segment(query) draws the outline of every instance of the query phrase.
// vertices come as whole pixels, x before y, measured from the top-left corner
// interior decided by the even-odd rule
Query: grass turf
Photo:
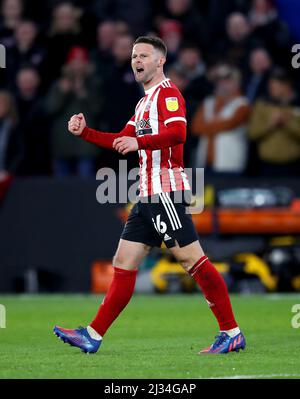
[[[99,352],[94,355],[86,355],[57,339],[52,330],[55,324],[70,328],[76,327],[80,324],[85,325],[90,321],[98,307],[101,298],[95,296],[73,295],[41,295],[37,296],[0,296],[0,303],[6,306],[6,328],[0,329],[0,378],[167,378],[198,378],[225,377],[240,378],[241,376],[257,378],[300,378],[300,350],[299,339],[300,329],[291,328],[291,320],[294,315],[291,311],[292,305],[300,302],[300,296],[293,295],[239,296],[232,295],[232,301],[237,318],[247,340],[247,348],[243,352],[217,356],[197,355],[198,350],[211,344],[217,332],[217,325],[203,298],[199,295],[187,295],[157,296],[135,295],[129,305],[107,333]]]

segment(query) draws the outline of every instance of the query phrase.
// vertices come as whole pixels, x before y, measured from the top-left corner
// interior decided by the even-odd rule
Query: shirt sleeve
[[[185,101],[178,89],[173,88],[165,88],[160,91],[158,98],[158,109],[159,119],[166,125],[172,122],[178,122],[180,121],[186,123],[186,110]]]
[[[156,150],[174,146],[185,143],[186,137],[186,125],[181,121],[174,121],[174,122],[163,128],[160,134],[154,135],[146,135],[137,137],[138,144],[138,148],[141,149],[152,150]]]
[[[136,137],[135,128],[135,116],[133,116],[127,123],[123,129],[118,133],[114,133],[104,132],[93,129],[86,126],[79,137],[88,142],[95,144],[100,147],[109,149],[113,149],[113,143],[115,139],[123,136]]]
[[[135,125],[136,127],[135,120],[135,114],[134,114],[127,123],[126,126],[129,125],[127,126],[132,126],[133,128],[134,129],[130,128],[134,131],[135,134]]]

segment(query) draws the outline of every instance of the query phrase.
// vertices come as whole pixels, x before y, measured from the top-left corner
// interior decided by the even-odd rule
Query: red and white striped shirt
[[[186,115],[185,101],[177,87],[169,79],[165,79],[160,83],[150,89],[145,91],[145,95],[138,103],[135,110],[135,114],[127,124],[135,126],[135,133],[139,142],[140,188],[140,196],[148,196],[160,193],[181,190],[190,189],[188,178],[184,171],[183,156],[183,141],[178,144],[157,149],[147,149],[147,138],[150,143],[150,141],[147,136],[161,135],[161,142],[164,142],[164,135],[172,122],[182,122],[186,125]],[[175,131],[172,135],[176,135]],[[146,149],[142,149],[144,145]]]
[[[134,115],[127,123],[124,129],[118,133],[105,133],[87,127],[86,126],[80,136],[85,140],[106,148],[112,148],[113,141],[118,137],[127,136],[136,137],[139,145],[139,154],[140,196],[145,197],[164,192],[168,192],[180,190],[190,190],[190,186],[187,175],[184,171],[183,156],[183,147],[186,137],[186,115],[185,101],[177,87],[168,79],[166,79],[155,86],[145,91],[145,95],[137,104]]]

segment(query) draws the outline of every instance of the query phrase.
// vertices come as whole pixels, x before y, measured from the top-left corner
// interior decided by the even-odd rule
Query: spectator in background
[[[225,31],[226,19],[232,12],[240,12],[244,14],[248,11],[249,7],[249,0],[228,0],[224,1],[216,0],[209,0],[205,1],[197,2],[198,9],[199,7],[202,15],[205,20],[207,25],[207,29],[209,33],[210,43],[215,43],[224,38]]]
[[[104,95],[106,99],[102,112],[100,128],[104,131],[118,132],[124,127],[124,121],[129,120],[132,116],[132,110],[135,109],[136,104],[143,95],[141,87],[136,83],[131,66],[131,56],[133,43],[134,39],[132,35],[128,34],[118,35],[115,41],[113,48],[114,64],[111,72],[111,76],[104,83]],[[115,151],[107,155],[103,154],[103,161],[111,167],[117,166],[120,158],[124,157]],[[137,153],[129,153],[126,157],[129,164],[128,168],[135,167]],[[116,118],[116,109],[118,115]]]
[[[182,66],[177,63],[171,65],[167,70],[166,76],[175,84],[183,95],[186,101],[187,101],[187,96],[186,98],[185,92],[190,82],[188,76],[186,72]]]
[[[277,20],[278,16],[277,11],[272,1],[268,0],[252,0],[251,8],[248,14],[249,21],[251,26],[253,30],[260,27],[265,27]]]
[[[7,48],[11,47],[14,43],[14,32],[16,28],[20,22],[22,18],[23,12],[23,4],[22,0],[3,0],[1,6],[0,32],[0,42]]]
[[[135,105],[142,95],[141,89],[135,81],[131,66],[131,57],[132,47],[134,39],[132,35],[128,34],[118,35],[116,39],[112,50],[114,59],[114,65],[113,65],[110,78],[104,82],[104,92],[106,100],[105,106],[103,110],[102,125],[105,131],[120,131],[125,121],[129,119],[132,115],[132,111],[135,107]],[[116,118],[116,108],[118,111],[118,118]]]
[[[197,46],[192,44],[184,44],[180,49],[177,62],[176,62],[168,68],[167,75],[179,89],[185,98],[186,104],[186,114],[188,122],[191,119],[198,105],[212,90],[210,85],[205,75],[206,70],[206,66],[202,58],[201,52]],[[190,134],[189,133],[189,123],[186,129],[188,129],[186,142],[184,148],[184,157],[185,165],[191,166],[192,160],[191,155],[198,143],[198,139]]]
[[[276,64],[286,65],[289,64],[290,60],[285,60],[285,55],[290,49],[291,45],[289,32],[287,27],[278,17],[278,13],[274,1],[268,0],[252,0],[251,8],[248,15],[252,36],[258,39],[262,43],[264,47],[267,47]]]
[[[207,167],[207,172],[222,173],[231,173],[240,174],[244,172],[246,167],[248,146],[246,127],[250,111],[250,107],[246,98],[242,96],[240,89],[240,72],[236,69],[226,65],[222,65],[217,68],[215,74],[216,82],[214,95],[207,97],[197,110],[192,120],[191,129],[192,134],[201,137],[195,155],[194,167]]]
[[[47,81],[48,85],[58,78],[63,64],[64,64],[66,56],[72,47],[77,46],[84,46],[84,40],[81,32],[80,19],[80,10],[74,7],[72,3],[62,2],[57,5],[53,10],[53,11],[50,29],[48,33],[48,38],[46,44],[47,51],[48,53],[43,74]]]
[[[191,120],[191,118],[195,110],[194,99],[190,97],[187,93],[189,89],[190,85],[190,81],[186,72],[179,63],[177,63],[170,66],[167,70],[166,76],[176,85],[182,94],[185,100],[186,104],[186,114],[187,120]],[[192,167],[192,159],[191,155],[198,143],[198,139],[190,134],[189,133],[189,122],[187,128],[187,133],[186,142],[184,148],[184,164],[188,167]]]
[[[23,4],[21,0],[3,0],[1,4],[0,27],[0,43],[5,46],[7,53],[8,53],[10,48],[14,45],[15,41],[14,33],[15,29],[18,25],[22,18],[23,12]],[[4,68],[6,69],[1,69],[0,78],[0,87],[5,89],[9,88],[9,68]],[[6,65],[11,57],[6,56]]]
[[[46,99],[46,110],[52,121],[51,131],[52,153],[54,174],[59,177],[64,177],[73,174],[83,177],[93,176],[95,172],[95,166],[96,158],[99,153],[98,148],[81,140],[77,140],[71,135],[66,134],[67,123],[70,115],[77,113],[81,110],[86,114],[90,125],[97,126],[99,113],[101,109],[102,103],[101,90],[98,82],[93,73],[92,66],[89,61],[87,49],[80,47],[72,47],[68,54],[66,62],[62,69],[62,75],[58,81],[52,87]]]
[[[211,86],[206,77],[206,66],[202,57],[202,54],[200,50],[196,45],[190,44],[184,44],[181,48],[178,54],[178,59],[175,65],[177,70],[181,70],[186,77],[188,81],[187,87],[185,87],[185,99],[187,97],[193,112],[196,105],[206,97],[212,90]]]
[[[116,21],[124,21],[126,25],[130,26],[132,32],[134,36],[138,36],[143,34],[148,31],[151,27],[151,17],[153,5],[153,0],[94,0],[93,9],[94,14],[97,16],[98,21],[103,21],[108,19],[112,19]]]
[[[111,70],[114,63],[114,59],[112,51],[117,35],[116,22],[108,20],[98,24],[97,31],[97,48],[91,50],[91,60],[95,66],[97,74],[104,80],[111,74]]]
[[[265,48],[257,48],[252,50],[249,56],[249,71],[244,78],[244,91],[250,103],[252,103],[259,97],[267,95],[267,83],[269,78],[270,72],[272,65],[272,61],[269,54]]]
[[[226,62],[237,67],[241,69],[242,71],[246,69],[248,56],[250,51],[254,47],[254,42],[251,36],[250,26],[246,18],[243,14],[238,12],[234,12],[229,15],[226,21],[226,37],[222,40],[216,44],[212,51],[216,60],[226,60]]]
[[[201,48],[206,48],[209,44],[209,40],[208,36],[205,22],[201,15],[198,11],[193,5],[192,0],[166,0],[165,5],[165,10],[157,17],[156,21],[156,25],[159,26],[162,19],[174,20],[181,25],[182,35],[186,41],[193,42],[197,44]]]
[[[32,65],[35,69],[40,69],[45,57],[45,51],[42,47],[37,44],[36,40],[38,32],[37,28],[34,22],[27,20],[19,22],[15,30],[15,45],[10,48],[7,55],[7,73],[8,85],[14,90],[15,81],[18,70],[24,65]]]
[[[182,30],[181,25],[178,21],[164,19],[160,22],[159,27],[159,35],[166,44],[168,49],[167,60],[167,64],[171,64],[175,62],[177,58],[178,53],[182,40]]]
[[[1,90],[0,93],[0,171],[1,179],[10,174],[14,174],[18,172],[19,167],[23,154],[23,145],[18,126],[18,120],[16,108],[11,93],[5,90]]]
[[[189,79],[192,80],[205,76],[205,72],[206,68],[200,49],[195,45],[190,44],[184,44],[180,49],[178,56],[178,65],[182,66],[186,72]]]
[[[16,95],[16,102],[19,118],[19,127],[22,134],[24,145],[24,154],[23,161],[20,168],[20,173],[27,176],[34,175],[49,175],[51,172],[51,166],[49,146],[49,121],[46,117],[43,98],[40,91],[40,77],[36,69],[30,66],[19,69],[16,79],[17,92]]]
[[[249,137],[257,142],[258,150],[258,154],[261,161],[261,167],[260,174],[268,176],[285,176],[300,176],[300,101],[298,96],[293,87],[293,82],[286,71],[280,68],[276,68],[271,75],[268,84],[268,96],[263,100],[259,100],[255,103],[249,125]]]
[[[116,34],[117,36],[128,35],[132,35],[131,27],[128,24],[128,23],[123,20],[116,20],[115,22],[116,30]]]

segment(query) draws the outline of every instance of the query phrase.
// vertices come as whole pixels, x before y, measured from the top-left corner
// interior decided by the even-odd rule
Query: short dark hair
[[[162,52],[165,57],[166,57],[167,53],[167,47],[163,40],[158,37],[154,36],[140,36],[135,40],[134,45],[141,43],[149,44],[153,46],[156,49]]]
[[[293,79],[289,72],[285,69],[277,66],[273,68],[270,74],[270,79],[279,81],[282,83],[290,85],[293,85]]]

